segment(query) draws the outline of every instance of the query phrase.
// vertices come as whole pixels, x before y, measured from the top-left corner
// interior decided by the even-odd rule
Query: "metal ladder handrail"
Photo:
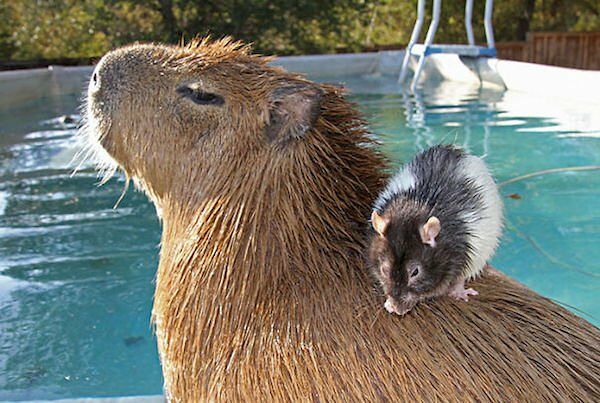
[[[465,11],[465,26],[469,45],[473,46],[475,45],[475,41],[472,26],[472,18],[473,4],[473,0],[466,0]]]
[[[411,90],[414,92],[425,61],[429,49],[433,42],[439,23],[441,11],[441,0],[433,0],[433,11],[432,20],[429,26],[425,41],[419,59],[411,85]],[[407,45],[398,80],[399,84],[403,82],[406,76],[408,70],[408,66],[414,45],[417,43],[422,28],[425,11],[425,0],[418,0],[417,7],[417,18],[408,45]],[[495,49],[492,20],[493,10],[493,0],[486,0],[484,16],[484,25],[487,44],[487,48]],[[466,0],[465,9],[465,27],[469,46],[476,47],[472,26],[472,22],[473,0]]]
[[[425,9],[425,0],[418,0],[417,9],[417,20],[414,27],[408,44],[405,50],[405,54],[402,65],[400,74],[398,80],[401,84],[404,80],[407,72],[407,68],[410,58],[410,53],[414,45],[418,40],[423,23],[424,19]]]
[[[493,11],[493,0],[486,0],[485,10],[484,15],[484,25],[486,38],[488,47],[495,47],[495,41],[493,31],[493,25],[492,21]]]

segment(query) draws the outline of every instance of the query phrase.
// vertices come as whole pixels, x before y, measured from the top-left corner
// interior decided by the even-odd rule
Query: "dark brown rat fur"
[[[371,218],[373,230],[370,241],[369,265],[387,298],[384,306],[388,311],[402,315],[408,312],[421,300],[443,295],[449,295],[468,302],[468,296],[479,294],[473,288],[464,289],[465,280],[476,278],[493,255],[498,244],[503,224],[502,203],[498,188],[483,160],[453,145],[436,145],[418,154],[392,177],[376,201]]]
[[[393,299],[388,302],[398,305],[399,314],[407,313],[421,300],[444,294],[461,274],[466,262],[466,245],[453,237],[441,237],[435,248],[425,245],[419,235],[419,231],[431,215],[430,209],[413,201],[400,198],[391,203],[381,217],[388,222],[383,235],[371,230],[368,253],[371,272],[382,288],[383,294]],[[450,232],[451,228],[444,231]]]
[[[374,148],[364,122],[338,88],[312,83],[268,65],[266,59],[250,54],[247,48],[226,40],[197,42],[189,46],[136,45],[108,53],[98,67],[111,90],[102,95],[103,106],[88,105],[93,136],[151,198],[162,217],[163,230],[153,314],[168,399],[175,401],[486,401],[569,400],[592,401],[600,395],[599,333],[596,328],[546,299],[490,271],[476,283],[484,297],[463,308],[452,301],[423,306],[404,320],[382,311],[363,262],[364,228],[374,197],[384,184],[384,161]],[[301,83],[300,100],[318,99],[319,116],[289,135],[266,130],[279,106],[271,100],[275,90],[291,83]],[[223,105],[197,106],[176,93],[178,86],[193,81],[224,97]],[[298,105],[284,100],[283,108]]]

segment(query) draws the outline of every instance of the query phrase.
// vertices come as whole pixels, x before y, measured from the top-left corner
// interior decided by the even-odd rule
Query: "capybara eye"
[[[220,95],[212,93],[205,92],[199,89],[195,89],[190,87],[191,86],[183,85],[177,88],[177,92],[184,97],[185,97],[197,104],[204,105],[215,105],[219,106],[224,103],[224,99]]]

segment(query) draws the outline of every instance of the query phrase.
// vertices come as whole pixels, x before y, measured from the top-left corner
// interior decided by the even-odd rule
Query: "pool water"
[[[56,119],[61,115],[77,113],[79,94],[41,99],[15,107],[0,109],[0,400],[161,394],[162,380],[150,318],[154,274],[157,266],[160,229],[154,209],[142,194],[130,190],[116,210],[112,208],[124,187],[123,177],[116,177],[100,188],[91,166],[85,166],[72,177],[69,163],[74,151],[75,125]],[[564,167],[600,165],[600,123],[594,113],[599,105],[584,105],[462,85],[438,85],[413,96],[400,91],[392,78],[372,76],[343,80],[383,141],[384,151],[399,165],[427,146],[447,141],[462,145],[476,155],[483,155],[500,182],[535,171]],[[594,323],[600,325],[599,285],[600,271],[600,171],[590,170],[543,174],[502,186],[508,223],[494,266]]]

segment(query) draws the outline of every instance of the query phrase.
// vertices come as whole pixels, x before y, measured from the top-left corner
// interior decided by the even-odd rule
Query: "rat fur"
[[[390,312],[402,315],[411,310],[420,300],[445,295],[468,301],[468,295],[478,295],[476,290],[464,288],[464,282],[479,275],[497,247],[502,230],[502,202],[495,182],[482,159],[469,154],[452,145],[437,145],[419,154],[393,177],[376,201],[371,219],[373,227],[368,255],[371,270],[386,296],[385,308]]]

